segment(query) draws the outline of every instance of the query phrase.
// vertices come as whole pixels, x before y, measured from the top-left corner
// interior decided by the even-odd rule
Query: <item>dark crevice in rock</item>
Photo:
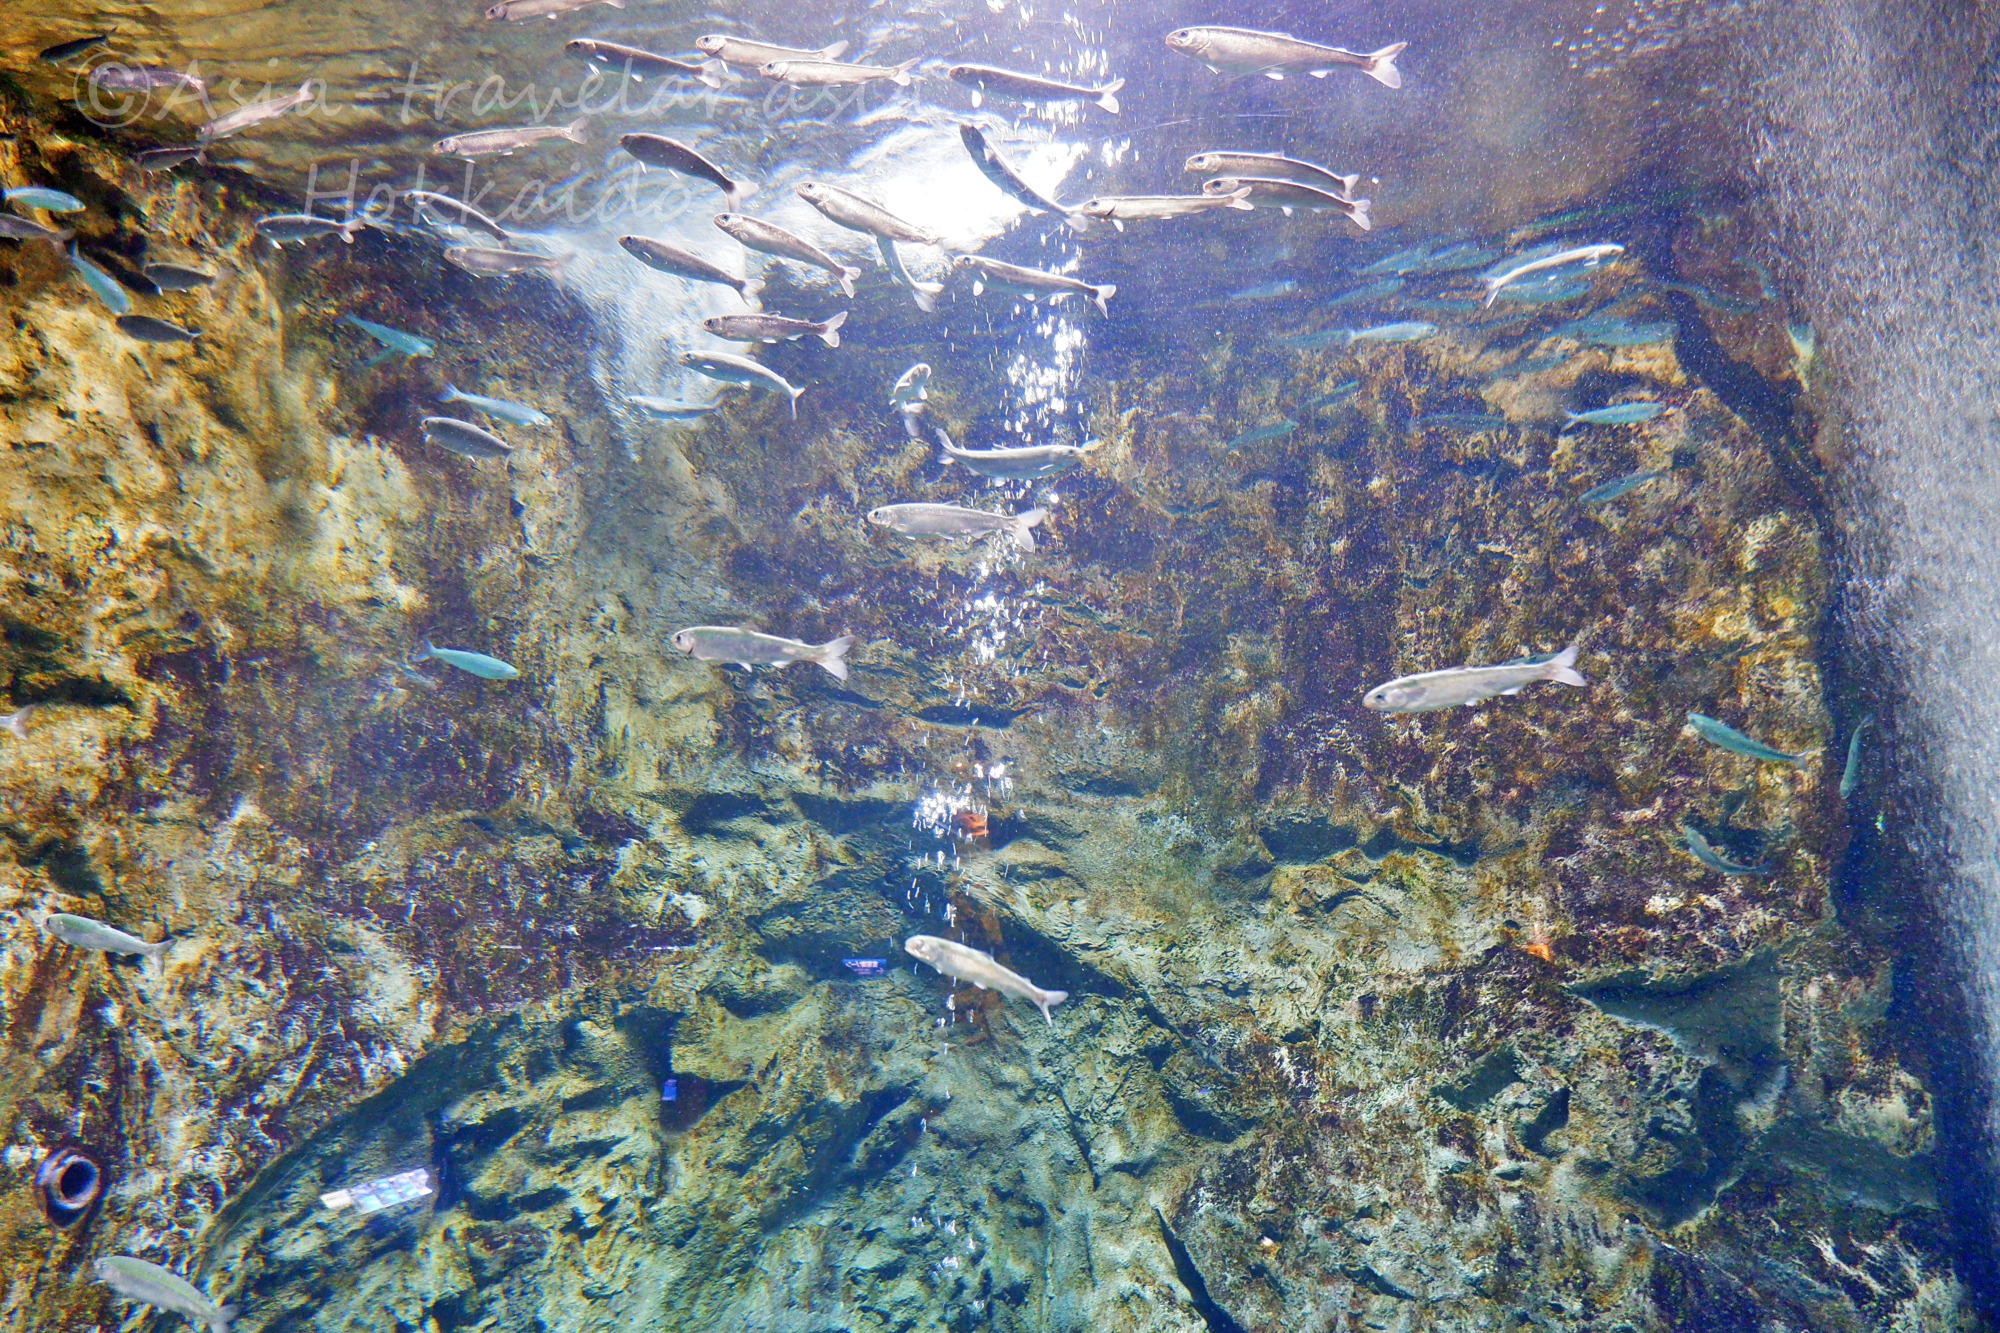
[[[743,831],[729,826],[746,819],[771,822],[775,814],[775,806],[761,796],[752,793],[710,792],[696,797],[682,814],[681,823],[687,834],[698,837],[739,838],[745,836]]]
[[[1520,1079],[1520,1068],[1518,1058],[1512,1046],[1502,1046],[1490,1052],[1459,1077],[1434,1089],[1434,1096],[1461,1111],[1472,1112]]]
[[[1241,1325],[1211,1297],[1206,1282],[1185,1245],[1167,1221],[1163,1213],[1156,1207],[1154,1211],[1178,1279],[1189,1294],[1191,1302],[1211,1333],[1245,1333]]]
[[[1385,824],[1363,839],[1361,829],[1316,817],[1294,815],[1260,827],[1257,831],[1275,864],[1313,864],[1344,851],[1356,849],[1371,863],[1378,863],[1394,853],[1421,852],[1439,856],[1462,869],[1471,869],[1480,859],[1483,844],[1477,836],[1460,843],[1443,839],[1426,843],[1407,839]],[[1252,857],[1238,872],[1243,878],[1253,878],[1265,871],[1249,869],[1263,859]],[[1266,871],[1271,862],[1263,862]]]
[[[1025,713],[992,706],[969,707],[945,705],[932,705],[917,710],[913,716],[923,722],[952,727],[968,727],[976,725],[983,729],[1004,730]]]
[[[1547,1140],[1549,1136],[1568,1126],[1570,1115],[1571,1090],[1567,1087],[1558,1087],[1547,1099],[1534,1117],[1518,1127],[1518,1135],[1523,1145],[1540,1156],[1552,1157],[1560,1154],[1550,1150]]]

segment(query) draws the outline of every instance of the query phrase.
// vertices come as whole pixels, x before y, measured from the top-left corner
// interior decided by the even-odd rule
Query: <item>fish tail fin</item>
[[[822,49],[819,53],[819,58],[827,61],[838,60],[849,48],[850,44],[846,39],[834,43]]]
[[[1490,308],[1496,299],[1502,284],[1493,280],[1487,280],[1487,293],[1482,308]]]
[[[859,267],[842,265],[839,269],[838,282],[844,294],[851,298],[856,294],[855,282],[861,275],[862,271]]]
[[[1045,1019],[1052,1028],[1053,1024],[1051,1011],[1052,1007],[1069,999],[1069,992],[1062,990],[1044,990],[1037,993],[1034,1001],[1043,1014]]]
[[[927,313],[935,312],[937,302],[936,298],[943,290],[942,284],[921,282],[912,279],[910,285],[914,301],[920,309]]]
[[[231,1304],[217,1307],[214,1317],[207,1322],[211,1333],[230,1333],[232,1322],[240,1311],[238,1306]]]
[[[849,678],[849,668],[845,657],[857,639],[852,635],[844,635],[820,646],[815,660],[838,680],[845,681]]]
[[[724,189],[729,211],[734,212],[740,211],[743,200],[758,191],[759,187],[756,182],[746,181],[736,181]]]
[[[1579,652],[1579,645],[1571,644],[1549,662],[1548,680],[1570,686],[1584,686],[1589,683],[1575,668]]]
[[[1254,205],[1248,200],[1251,193],[1251,187],[1244,186],[1226,196],[1230,201],[1227,206],[1232,209],[1249,211],[1254,209]]]
[[[801,385],[789,390],[789,405],[791,418],[796,422],[797,416],[797,403],[799,398],[809,386]]]
[[[1791,755],[1790,760],[1797,767],[1805,769],[1813,758],[1817,757],[1816,752],[1810,751],[1802,751]]]
[[[828,348],[837,348],[840,344],[839,330],[846,322],[849,311],[842,311],[824,322],[817,335]]]
[[[1372,231],[1373,224],[1370,214],[1371,200],[1367,199],[1354,200],[1351,209],[1346,216],[1363,231]]]
[[[414,660],[419,661],[429,660],[435,657],[436,651],[430,640],[426,637],[422,640],[420,651],[414,656]]]
[[[921,61],[922,57],[917,57],[900,63],[894,67],[895,71],[890,80],[897,85],[903,87],[911,86],[913,81],[911,72]]]
[[[1351,196],[1353,192],[1358,186],[1362,179],[1361,173],[1353,173],[1348,175],[1336,176],[1337,180],[1341,182],[1341,195],[1346,196]]]
[[[164,973],[166,954],[172,941],[164,939],[158,942],[146,945],[142,952],[144,958],[156,964]],[[227,1325],[226,1319],[218,1326],[214,1326],[218,1333],[226,1333]]]
[[[920,422],[924,407],[919,404],[900,409],[900,414],[908,438],[915,440],[922,440]]]
[[[755,302],[765,287],[764,281],[759,278],[746,278],[738,288],[740,294],[746,302]]]
[[[701,83],[713,90],[721,90],[725,85],[724,74],[727,68],[723,61],[711,59],[702,62],[698,78]]]
[[[439,395],[437,401],[441,403],[449,403],[462,401],[465,395],[454,386],[447,382],[444,394]]]
[[[1102,313],[1109,316],[1108,302],[1116,294],[1117,288],[1115,284],[1106,284],[1093,287],[1093,299]]]
[[[1010,533],[1016,545],[1024,551],[1032,552],[1037,548],[1032,529],[1044,521],[1048,513],[1046,508],[1032,508],[1014,516],[1011,522]]]
[[[955,446],[946,432],[941,428],[934,427],[934,434],[944,452],[944,456],[941,460],[942,464],[948,465],[954,461],[952,456]]]
[[[12,713],[0,718],[0,726],[18,739],[24,740],[28,739],[27,720],[35,705],[25,705]]]
[[[1118,114],[1121,109],[1116,93],[1125,86],[1126,80],[1121,77],[1114,80],[1102,89],[1096,103],[1108,113]]]
[[[386,348],[362,363],[362,369],[371,369],[381,365],[392,359],[397,353],[395,348]]]
[[[589,123],[589,116],[579,116],[564,129],[562,136],[574,142],[580,144],[586,142],[585,132]]]
[[[1402,85],[1402,76],[1394,61],[1408,46],[1408,42],[1399,42],[1375,51],[1368,56],[1364,70],[1371,77],[1390,89],[1400,89]]]

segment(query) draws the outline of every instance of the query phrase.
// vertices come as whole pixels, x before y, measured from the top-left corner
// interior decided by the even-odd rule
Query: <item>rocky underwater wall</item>
[[[1242,337],[1094,352],[1096,448],[1061,492],[1035,554],[915,546],[856,521],[873,504],[963,493],[881,409],[882,390],[920,349],[905,305],[881,309],[792,423],[778,399],[756,398],[686,432],[622,428],[584,368],[593,314],[538,277],[483,284],[372,234],[275,253],[247,229],[264,199],[227,172],[158,177],[15,112],[6,152],[90,202],[93,253],[210,257],[216,286],[148,304],[204,330],[183,348],[121,339],[50,244],[1,242],[0,706],[34,710],[0,745],[5,1327],[110,1328],[129,1309],[91,1279],[90,1260],[125,1252],[177,1267],[258,1330],[709,1328],[1044,1330],[1972,1328],[1943,1237],[1923,1060],[1899,1001],[1893,904],[1835,910],[1845,814],[1819,651],[1829,583],[1815,454],[1741,386],[1783,382],[1782,323],[1657,295],[1678,340],[1536,358],[1537,339],[1456,329],[1417,345],[1301,355]],[[1553,651],[1580,641],[1587,691],[1542,686],[1483,708],[1383,720],[1360,693],[1400,672]],[[479,382],[550,413],[506,461],[472,462],[417,442],[426,402],[476,361]],[[682,625],[738,621],[814,641],[854,633],[854,676],[737,671],[680,657],[667,640]],[[1069,998],[1052,1017],[899,963],[904,936],[946,929]],[[159,963],[69,949],[39,929],[48,911],[78,912],[172,944]],[[320,1194],[421,1166],[437,1193],[370,1219],[324,1208]],[[1673,405],[1650,424],[1559,432],[1564,404],[1632,389]],[[1728,754],[1685,730],[1695,710],[1812,757],[1796,769]],[[36,1177],[63,1150],[101,1166],[103,1195],[64,1219]],[[491,683],[406,660],[425,638],[504,655],[523,676]],[[374,366],[346,313],[421,332],[440,355]],[[973,421],[998,391],[964,360],[933,396],[939,420]],[[1650,260],[1702,280],[1708,220],[1666,222]],[[1680,850],[1683,823],[1767,876],[1719,875]],[[1295,432],[1232,450],[1238,424],[1312,403]],[[1611,507],[1576,503],[1590,485],[1643,468],[1667,473]]]

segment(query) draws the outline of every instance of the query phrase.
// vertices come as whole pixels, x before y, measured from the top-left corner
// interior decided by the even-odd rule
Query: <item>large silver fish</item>
[[[10,213],[0,212],[0,238],[25,240],[30,239],[45,240],[59,245],[68,240],[74,235],[73,230],[50,228],[26,218]]]
[[[1375,687],[1363,697],[1364,706],[1374,711],[1402,713],[1432,711],[1479,704],[1495,697],[1518,693],[1532,683],[1551,681],[1570,686],[1585,686],[1589,682],[1575,670],[1579,647],[1572,645],[1559,653],[1543,657],[1531,657],[1486,667],[1467,666],[1405,676]]]
[[[711,317],[703,321],[704,328],[711,334],[731,341],[772,343],[816,335],[829,348],[840,346],[839,328],[846,322],[848,312],[842,311],[824,321],[817,322],[767,314],[729,315]]]
[[[1033,508],[1012,516],[953,505],[916,503],[905,503],[878,507],[868,512],[865,519],[870,523],[907,536],[970,537],[1005,532],[1021,550],[1032,551],[1037,548],[1032,529],[1048,517],[1046,508]]]
[[[1026,446],[988,450],[968,450],[957,447],[942,429],[934,432],[948,461],[954,461],[981,475],[1007,480],[1031,480],[1059,474],[1077,466],[1087,452],[1096,447],[1095,441],[1079,446],[1055,445]]]
[[[641,236],[622,236],[618,243],[637,260],[659,271],[694,280],[714,283],[731,287],[746,301],[753,301],[764,285],[760,279],[738,278],[691,251],[666,241]]]
[[[507,155],[545,141],[559,138],[580,144],[584,143],[588,118],[581,116],[566,126],[534,126],[470,132],[440,139],[433,146],[433,153],[470,158],[489,155]]]
[[[515,250],[468,246],[451,246],[444,251],[444,258],[458,268],[476,276],[503,276],[526,272],[558,273],[574,255],[547,255]]]
[[[518,21],[538,17],[545,17],[553,20],[562,14],[571,12],[599,2],[621,9],[625,8],[625,0],[502,0],[483,11],[488,20]]]
[[[849,42],[841,41],[817,50],[794,48],[724,34],[710,34],[698,37],[694,44],[698,50],[715,60],[727,65],[757,69],[773,61],[792,59],[836,60],[848,50]]]
[[[1338,211],[1363,231],[1373,230],[1370,212],[1371,201],[1367,199],[1348,199],[1311,185],[1275,178],[1226,176],[1205,181],[1202,187],[1204,195],[1231,196],[1246,190],[1253,204],[1260,206],[1275,206],[1288,216],[1296,209]]]
[[[904,948],[909,955],[931,965],[939,972],[1015,999],[1026,1001],[1040,1009],[1049,1025],[1053,1024],[1051,1008],[1069,998],[1068,991],[1038,988],[1028,979],[998,963],[990,954],[940,937],[918,934],[907,939]]]
[[[695,148],[676,140],[651,133],[627,133],[620,138],[620,147],[646,166],[663,168],[700,179],[716,186],[724,192],[728,209],[733,211],[740,207],[742,200],[758,188],[754,183],[734,179]]]
[[[602,40],[579,38],[570,40],[565,46],[566,53],[610,70],[614,70],[642,80],[648,76],[680,76],[701,78],[705,71],[701,64],[689,63],[638,48]]]
[[[400,196],[411,203],[420,221],[425,212],[444,215],[460,226],[480,230],[495,240],[505,243],[515,239],[498,222],[470,204],[446,194],[422,190],[407,190]]]
[[[784,394],[788,397],[792,418],[797,418],[797,399],[804,392],[805,386],[794,386],[777,372],[750,359],[729,353],[688,351],[678,357],[680,364],[719,382]]]
[[[851,297],[855,294],[854,280],[860,276],[861,269],[843,264],[812,243],[783,228],[764,220],[737,213],[723,213],[714,218],[715,225],[747,248],[823,269],[835,276],[844,294]]]
[[[465,457],[481,460],[505,458],[512,452],[512,447],[498,436],[473,423],[450,417],[425,417],[420,421],[424,440]]]
[[[295,93],[254,103],[219,117],[201,126],[197,133],[198,144],[203,147],[284,114],[296,108],[309,104],[313,98],[313,80],[306,80]]]
[[[1084,217],[1110,221],[1121,232],[1126,221],[1175,218],[1222,208],[1249,211],[1255,207],[1249,200],[1250,190],[1246,187],[1232,194],[1177,196],[1120,196],[1093,198],[1077,208],[1076,213]]]
[[[1185,171],[1211,177],[1226,176],[1288,180],[1314,186],[1345,200],[1351,200],[1362,178],[1360,173],[1341,175],[1312,163],[1282,155],[1223,151],[1209,151],[1190,156],[1185,163]]]
[[[139,955],[157,962],[163,959],[172,942],[167,940],[150,943],[121,930],[90,918],[63,913],[53,913],[44,920],[43,929],[51,936],[74,947],[126,956]]]
[[[933,233],[901,219],[874,202],[844,189],[816,181],[809,181],[796,187],[796,194],[837,225],[895,242],[942,246],[942,241]]]
[[[1316,78],[1324,78],[1334,67],[1356,67],[1392,90],[1403,85],[1395,60],[1409,45],[1401,41],[1367,54],[1301,40],[1289,34],[1222,26],[1180,28],[1168,34],[1165,40],[1170,49],[1198,60],[1216,72],[1235,75],[1260,74],[1281,80],[1287,70],[1306,72]]]
[[[1104,314],[1109,315],[1108,302],[1118,289],[1112,284],[1091,284],[1070,276],[1029,268],[975,255],[957,255],[953,260],[955,268],[974,274],[976,295],[984,286],[1027,296],[1076,294],[1088,296]]]
[[[961,141],[977,167],[995,186],[1031,210],[1051,212],[1067,217],[1072,216],[1072,210],[1047,197],[1030,185],[990,142],[980,128],[971,124],[961,124],[960,129]]]
[[[808,58],[787,58],[768,62],[759,68],[764,77],[777,81],[802,86],[849,86],[884,80],[906,88],[913,82],[911,72],[922,58],[913,58],[894,66],[864,65]]]
[[[815,645],[737,627],[697,626],[680,630],[672,636],[673,647],[700,660],[733,663],[749,668],[759,665],[782,667],[800,661],[816,663],[840,680],[847,680],[850,672],[845,657],[857,639],[853,636],[842,636],[823,644]]]
[[[111,1256],[95,1260],[94,1269],[99,1280],[123,1298],[182,1315],[195,1323],[204,1325],[213,1333],[228,1333],[237,1308],[229,1305],[217,1305],[186,1280],[158,1265],[128,1256]]]
[[[1595,266],[1625,250],[1622,244],[1606,243],[1577,247],[1539,256],[1503,269],[1482,279],[1486,289],[1485,305],[1490,307],[1502,289],[1530,275],[1576,264]]]
[[[1076,85],[1034,75],[983,65],[961,64],[948,68],[947,78],[975,89],[971,102],[976,109],[987,94],[1023,101],[1039,102],[1092,101],[1105,111],[1115,114],[1121,109],[1116,93],[1124,87],[1126,81],[1122,77],[1100,87]]]

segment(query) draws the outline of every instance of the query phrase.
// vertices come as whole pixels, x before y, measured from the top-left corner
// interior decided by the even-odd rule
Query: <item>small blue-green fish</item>
[[[1840,797],[1844,800],[1849,799],[1858,787],[1861,775],[1862,740],[1864,732],[1874,723],[1873,714],[1864,716],[1856,725],[1851,735],[1845,764],[1838,788]]]
[[[1561,367],[1569,360],[1569,354],[1557,352],[1530,358],[1519,363],[1511,369],[1512,373],[1522,375],[1538,374]]]
[[[83,210],[86,206],[82,201],[65,192],[50,188],[30,186],[7,189],[0,195],[6,202],[16,203],[54,213],[69,213]]]
[[[1697,830],[1690,825],[1683,824],[1682,829],[1685,849],[1706,867],[1728,876],[1763,876],[1771,873],[1768,867],[1742,865],[1725,857]]]
[[[1348,330],[1335,328],[1308,333],[1280,336],[1276,341],[1295,350],[1306,351],[1322,350],[1337,344],[1345,344],[1348,340]]]
[[[349,314],[343,321],[358,328],[385,347],[388,351],[367,364],[373,365],[399,354],[407,358],[432,357],[436,354],[433,344],[418,336]]]
[[[1646,423],[1656,418],[1665,410],[1664,405],[1655,401],[1649,400],[1616,404],[1579,413],[1566,413],[1568,425],[1633,425]]]
[[[1802,390],[1810,389],[1808,375],[1816,359],[1817,351],[1817,335],[1811,323],[1801,320],[1794,320],[1787,323],[1787,334],[1794,351],[1794,368]]]
[[[1357,394],[1362,386],[1359,379],[1348,379],[1337,384],[1326,393],[1312,400],[1308,405],[1313,411],[1321,411],[1345,402]]]
[[[1406,279],[1399,277],[1393,277],[1358,286],[1331,298],[1325,304],[1330,307],[1337,307],[1364,302],[1384,299],[1401,291],[1406,285]]]
[[[1386,274],[1404,274],[1412,271],[1433,253],[1430,243],[1424,243],[1394,253],[1354,272],[1359,276],[1376,276]]]
[[[1285,279],[1239,290],[1228,294],[1224,299],[1230,302],[1249,302],[1282,298],[1296,294],[1300,289],[1297,280]]]
[[[1473,313],[1483,308],[1479,301],[1463,298],[1439,297],[1410,300],[1404,303],[1404,309],[1417,313],[1454,315]]]
[[[1429,338],[1438,332],[1437,325],[1418,321],[1402,321],[1357,330],[1351,329],[1345,331],[1346,342],[1350,345],[1361,342],[1374,343],[1402,343],[1418,341]]]
[[[1691,712],[1687,716],[1689,726],[1701,737],[1711,743],[1730,752],[1768,762],[1793,764],[1802,767],[1813,757],[1812,752],[1787,753],[1773,748],[1755,740],[1714,718]]]
[[[1614,501],[1654,481],[1670,476],[1669,470],[1654,470],[1635,473],[1594,487],[1578,497],[1578,503],[1588,507],[1594,507]]]
[[[79,278],[114,315],[127,315],[131,309],[131,300],[119,283],[108,273],[80,255],[73,244],[69,253],[71,266]]]
[[[1413,420],[1411,424],[1414,428],[1453,430],[1469,433],[1489,432],[1505,428],[1508,423],[1505,417],[1497,414],[1469,412],[1444,412],[1424,415]]]
[[[1280,421],[1255,427],[1240,434],[1228,442],[1228,448],[1235,449],[1242,446],[1266,442],[1286,437],[1298,430],[1298,423],[1288,418]]]
[[[466,393],[447,383],[446,392],[438,397],[441,403],[462,402],[487,415],[515,425],[551,425],[551,418],[537,409],[507,400]]]
[[[500,681],[516,679],[520,674],[519,670],[505,661],[474,651],[434,647],[427,638],[415,660],[435,660],[483,679]]]
[[[1464,242],[1441,251],[1419,262],[1410,272],[1426,274],[1441,274],[1488,266],[1498,258],[1498,252],[1477,242]]]

